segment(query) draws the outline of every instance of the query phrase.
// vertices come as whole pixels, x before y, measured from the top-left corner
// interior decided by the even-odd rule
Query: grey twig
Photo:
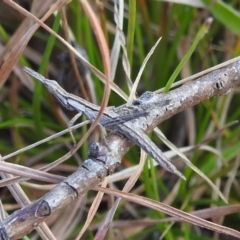
[[[163,94],[146,93],[130,107],[126,106],[122,106],[112,110],[113,116],[108,116],[109,110],[107,110],[105,117],[100,123],[103,125],[113,117],[124,116],[130,113],[139,112],[149,112],[146,116],[129,121],[131,122],[113,125],[113,129],[124,136],[121,136],[113,132],[106,137],[105,141],[95,144],[90,150],[89,159],[85,160],[82,166],[75,172],[40,199],[21,209],[16,211],[1,222],[10,239],[17,239],[30,232],[41,223],[47,220],[50,215],[59,209],[69,204],[76,198],[98,184],[108,175],[112,173],[120,162],[124,154],[129,150],[133,143],[137,144],[150,154],[152,157],[157,158],[151,151],[155,151],[155,148],[149,147],[144,147],[145,142],[140,139],[136,139],[135,130],[131,131],[129,126],[133,127],[143,132],[148,133],[159,124],[177,113],[195,105],[200,102],[215,96],[226,94],[236,87],[240,82],[240,60],[228,66],[207,74],[189,83],[167,93]],[[92,116],[87,116],[90,120],[94,120],[94,116],[98,109],[87,112]],[[240,238],[240,233],[236,231],[230,233],[236,237]],[[167,159],[163,162],[169,165],[165,168],[171,167]],[[186,218],[182,217],[183,220],[190,221]],[[81,111],[86,113],[84,107]],[[59,101],[65,101],[63,98]]]

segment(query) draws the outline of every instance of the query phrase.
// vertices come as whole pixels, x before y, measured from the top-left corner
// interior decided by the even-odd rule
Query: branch
[[[10,239],[16,239],[21,237],[30,232],[40,224],[48,219],[55,211],[68,205],[80,195],[85,193],[101,182],[106,176],[112,173],[120,162],[125,153],[134,145],[125,137],[113,133],[106,136],[107,148],[104,141],[95,145],[98,149],[98,159],[94,160],[90,158],[84,161],[83,165],[75,172],[55,187],[43,197],[36,201],[21,209],[16,211],[7,218],[3,220],[3,228],[0,229],[0,236],[5,230]],[[145,118],[137,119],[132,122],[136,128],[141,128],[145,133],[149,133],[159,124],[163,121],[180,112],[201,102],[214,96],[219,96],[229,92],[240,83],[240,60],[234,63],[205,75],[191,82],[167,93],[158,94],[146,93],[139,100],[135,101],[133,107],[141,111],[148,111],[149,115]],[[123,115],[128,106],[122,106],[115,109],[118,114]],[[186,221],[190,221],[183,218]]]

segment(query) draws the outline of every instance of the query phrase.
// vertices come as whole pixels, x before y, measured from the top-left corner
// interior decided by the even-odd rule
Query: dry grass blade
[[[79,240],[83,237],[82,236],[84,233],[88,228],[95,215],[102,200],[104,193],[100,192],[99,191],[93,202],[90,209],[89,210],[87,218],[85,223],[83,227],[75,239],[75,240]],[[101,188],[102,187],[106,187],[108,183],[108,178],[106,178],[102,184]]]
[[[228,206],[224,206],[216,207],[205,209],[194,211],[189,213],[200,218],[204,219],[217,218],[225,216],[231,214],[236,213],[240,211],[240,205],[232,205]],[[159,220],[160,222],[167,221],[181,221],[181,219],[175,218],[167,218],[165,219]]]
[[[32,36],[39,26],[38,24],[33,24],[18,41],[5,61],[1,67],[0,71],[1,79],[0,83],[0,87],[4,84],[7,78],[12,70],[13,66],[17,61],[21,53],[23,52]],[[68,1],[57,1],[55,4],[51,5],[50,9],[47,12],[40,20],[30,13],[16,3],[12,1],[8,0],[3,1],[22,14],[32,18],[32,15],[36,19],[42,24],[42,21],[44,21],[52,14],[57,10],[66,4],[67,4]]]
[[[90,123],[90,121],[86,120],[88,121],[85,121],[76,125],[69,127],[69,128],[55,134],[53,134],[53,135],[43,139],[26,147],[22,148],[3,157],[2,158],[1,160],[5,160],[17,155],[21,153],[31,149],[42,144],[47,142],[51,140],[59,137],[63,135],[64,134],[69,133],[70,130],[73,130],[81,127],[85,125]]]
[[[151,49],[144,60],[140,69],[132,87],[130,95],[128,101],[128,105],[131,105],[133,100],[135,99],[136,90],[138,86],[141,76],[148,61],[151,56],[154,52],[154,51],[158,45],[161,39],[161,37],[160,37],[155,44]]]
[[[81,77],[77,64],[74,54],[70,49],[68,52],[70,57],[71,65],[72,63],[74,73],[80,89],[80,93],[81,92],[84,99],[89,100],[89,98],[87,92],[83,83],[83,79]],[[70,30],[68,24],[66,10],[64,6],[61,10],[62,19],[62,23],[65,36],[66,40],[69,44],[71,44],[70,33],[69,34]]]
[[[88,1],[84,0],[80,0],[81,3],[85,11],[89,18],[89,20],[93,29],[95,33],[98,44],[102,58],[104,67],[105,76],[106,84],[104,90],[103,98],[102,103],[97,116],[94,122],[82,140],[84,142],[91,133],[95,128],[97,125],[102,115],[105,108],[107,107],[110,94],[110,81],[111,83],[110,74],[110,70],[111,68],[110,63],[110,59],[109,50],[103,32],[99,23],[96,16],[88,3]]]
[[[201,2],[203,1],[197,0],[159,0],[162,1],[176,3],[181,4],[185,4],[191,6],[197,7],[199,8],[203,8],[206,6]]]
[[[231,186],[233,185],[236,178],[237,174],[240,164],[240,152],[239,152],[236,158],[236,160],[231,171],[229,172],[227,181],[226,182],[225,186],[224,191],[223,190],[225,196],[229,196],[230,194]]]
[[[80,225],[83,219],[83,216],[86,205],[86,195],[81,195],[83,196],[79,196],[79,197],[75,203],[74,206],[70,205],[63,209],[61,216],[62,216],[60,220],[55,223],[52,229],[52,231],[58,240],[61,240],[68,239],[74,229]]]
[[[7,43],[2,50],[0,58],[0,62],[2,63],[7,55],[7,53],[11,51],[11,48],[17,44],[21,36],[22,37],[26,31],[32,24],[30,19],[24,19],[24,20],[15,32]],[[54,0],[51,0],[43,3],[38,1],[34,0],[31,6],[31,11],[35,16],[39,18],[40,17],[46,13],[51,5],[54,3]]]
[[[33,169],[15,164],[9,163],[2,161],[0,161],[1,171],[20,176],[37,180],[42,181],[54,183],[58,183],[64,180],[64,177],[48,173]]]
[[[203,219],[208,219],[217,217],[222,217],[230,214],[237,213],[238,213],[240,209],[240,205],[231,205],[229,206],[223,206],[205,209],[195,211],[188,213],[190,214]],[[173,217],[168,217],[170,218],[158,219],[145,219],[141,220],[125,221],[115,221],[111,224],[115,227],[119,227],[122,228],[126,227],[137,226],[141,225],[146,227],[149,226],[164,222],[182,222],[183,220],[179,218]],[[94,228],[94,226],[91,227]]]
[[[114,203],[112,207],[108,212],[105,217],[98,229],[98,231],[95,237],[95,240],[97,240],[104,239],[111,223],[118,206],[121,200],[119,197]],[[138,179],[141,173],[144,166],[147,155],[146,154],[142,149],[141,151],[141,155],[140,162],[136,169],[129,179],[128,180],[124,187],[122,191],[127,192],[129,192],[132,188]]]
[[[115,0],[114,3],[114,18],[116,25],[116,32],[112,49],[111,54],[111,79],[113,82],[115,77],[116,71],[116,69],[119,58],[121,43],[121,39],[119,35],[122,30],[123,26],[124,12],[124,2],[123,0],[117,1]],[[118,10],[118,6],[119,4],[119,8]]]
[[[94,187],[95,190],[104,192],[104,193],[112,195],[116,197],[123,198],[126,200],[133,202],[152,209],[162,212],[166,214],[174,217],[179,218],[182,220],[201,227],[214,231],[221,233],[239,238],[240,238],[240,232],[205,220],[197,217],[188,213],[182,211],[174,208],[170,206],[164,204],[147,198],[129,193],[121,192],[116,190],[110,189],[106,189],[99,187]]]
[[[163,142],[180,156],[189,167],[197,173],[211,186],[214,191],[215,192],[220,196],[222,200],[226,203],[228,202],[224,195],[221,192],[217,186],[201,171],[195,166],[191,163],[191,162],[183,153],[179,151],[177,147],[169,141],[168,141],[161,131],[157,128],[154,129],[155,133],[161,138]]]

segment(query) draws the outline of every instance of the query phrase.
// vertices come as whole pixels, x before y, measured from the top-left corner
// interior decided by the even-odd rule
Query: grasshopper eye
[[[58,87],[58,85],[56,81],[54,80],[45,80],[43,83],[48,90],[49,92],[54,93],[57,91]]]

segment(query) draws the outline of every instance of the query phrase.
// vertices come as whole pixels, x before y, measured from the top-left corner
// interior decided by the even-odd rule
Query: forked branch
[[[124,154],[130,149],[133,144],[125,134],[125,137],[112,133],[106,137],[108,148],[103,141],[93,145],[89,159],[85,160],[82,166],[75,172],[40,199],[21,209],[16,211],[3,221],[3,226],[1,233],[5,232],[10,239],[17,239],[28,233],[45,221],[57,210],[64,207],[69,204],[80,195],[83,194],[98,184],[108,175],[112,173],[120,162]],[[176,114],[205,100],[215,96],[226,94],[236,87],[240,82],[240,60],[234,63],[207,74],[190,83],[184,85],[176,89],[164,94],[156,94],[148,93],[138,100],[134,102],[133,108],[138,111],[148,111],[149,113],[146,117],[142,117],[131,122],[136,127],[147,133],[151,132],[158,124]],[[126,115],[130,109],[126,106],[116,107],[116,113],[120,115]],[[229,233],[236,237],[240,238],[240,233],[233,230]],[[202,227],[208,227],[208,221],[202,220]],[[182,220],[189,221],[189,219],[181,216]]]

